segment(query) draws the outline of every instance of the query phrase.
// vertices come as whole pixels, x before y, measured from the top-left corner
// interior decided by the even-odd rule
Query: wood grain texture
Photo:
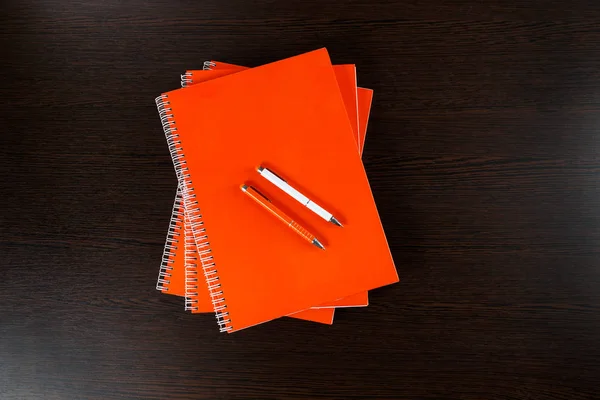
[[[597,398],[600,369],[600,152],[600,2],[435,1],[321,1],[214,0],[196,1],[5,1],[0,32],[2,49],[0,173],[2,183],[0,317],[0,399],[443,399],[552,400]],[[156,293],[154,286],[176,184],[176,180],[153,100],[157,94],[178,87],[178,74],[212,59],[253,66],[324,46],[328,48],[335,63],[357,63],[360,84],[376,90],[364,155],[365,165],[402,282],[373,292],[369,308],[340,310],[332,327],[283,318],[233,335],[218,334],[213,316],[185,314],[181,300]]]

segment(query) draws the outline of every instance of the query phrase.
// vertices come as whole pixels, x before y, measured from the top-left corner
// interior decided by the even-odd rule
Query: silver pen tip
[[[247,189],[247,185],[244,184],[240,186],[240,187],[242,191],[246,191]]]
[[[259,167],[258,165],[257,170],[259,173],[263,171],[264,169],[264,167],[260,166]]]
[[[317,240],[319,239],[314,238],[312,242],[314,245],[321,249],[325,250],[325,247]]]
[[[343,227],[343,226],[336,218],[332,216],[330,220],[330,222],[338,226]]]

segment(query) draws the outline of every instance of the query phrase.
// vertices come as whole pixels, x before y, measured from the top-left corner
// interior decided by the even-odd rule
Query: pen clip
[[[269,169],[262,166],[259,166],[257,169],[257,170],[259,173],[263,171],[261,170],[266,170],[272,174],[276,176],[281,180],[287,183],[287,181],[273,171]]]

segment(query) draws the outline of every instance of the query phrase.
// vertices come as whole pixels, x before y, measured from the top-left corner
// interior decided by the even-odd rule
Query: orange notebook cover
[[[172,261],[170,285],[163,285],[163,291],[182,296],[185,295],[185,287],[184,270],[190,270],[195,271],[195,267],[189,266],[185,269],[183,247],[179,252],[177,245],[172,249],[165,245],[165,249],[172,253],[172,257],[166,257]],[[342,92],[346,109],[354,108],[354,104],[357,103],[358,90],[373,92],[368,89],[356,88],[355,65],[335,65],[334,69],[340,88],[346,88]],[[185,87],[217,77],[226,75],[224,67],[219,73],[211,72],[204,70],[190,70],[181,76],[181,85]],[[362,307],[368,305],[368,292],[350,296],[327,305],[312,307],[312,309],[338,307]],[[200,296],[198,307],[190,307],[195,312],[205,312],[212,311],[212,305],[208,299],[204,299],[204,308],[202,302],[204,296]],[[178,234],[183,228],[181,223],[183,220],[183,213],[173,214],[173,228]],[[366,123],[361,131],[356,131],[357,142],[363,142],[366,134]],[[227,64],[233,68],[227,68],[227,74],[238,72],[248,68]],[[358,128],[358,115],[354,115],[352,119],[353,123],[353,131]],[[217,68],[218,63],[210,61],[204,64],[207,69],[207,64],[213,68]],[[371,105],[370,100],[368,106],[362,105],[362,111],[368,113]],[[194,282],[192,282],[193,294],[198,292]],[[183,210],[183,206],[176,206],[174,210]],[[195,272],[191,272],[193,276],[190,280],[195,280]],[[365,114],[362,119],[367,119]]]
[[[398,278],[360,157],[331,63],[325,48],[316,51],[163,94],[157,98],[157,104],[183,195],[185,206],[221,331],[231,332],[360,292],[397,282]],[[322,238],[327,250],[322,251],[306,244],[243,195],[238,186],[246,181],[262,189],[268,197],[277,198],[279,208]],[[255,169],[260,164],[276,171],[302,192],[340,217],[343,229],[324,223],[316,215],[257,179]],[[202,183],[198,190],[193,182]],[[202,110],[202,118],[198,118],[198,110]]]

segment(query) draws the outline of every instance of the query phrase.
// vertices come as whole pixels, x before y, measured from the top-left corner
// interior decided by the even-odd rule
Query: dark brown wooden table
[[[9,1],[3,3],[0,39],[2,46],[0,178],[2,182],[0,312],[0,399],[499,399],[597,399],[600,379],[600,2],[566,2],[380,1],[156,1]],[[179,73],[213,59],[253,66],[325,46],[336,63],[357,63],[360,84],[376,91],[363,159],[402,283],[371,292],[369,308],[340,310],[332,327],[285,318],[231,335],[219,334],[213,316],[185,314],[182,300],[157,293],[154,286],[177,182],[154,104],[154,96],[179,86]]]

